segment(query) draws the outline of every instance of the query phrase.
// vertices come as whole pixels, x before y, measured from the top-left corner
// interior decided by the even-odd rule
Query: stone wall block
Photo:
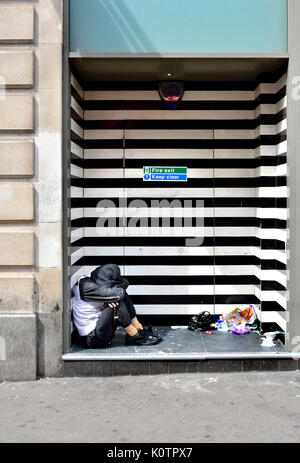
[[[7,94],[2,96],[0,106],[0,132],[4,132],[13,133],[18,132],[20,133],[33,132],[34,128],[34,105],[33,96],[29,94],[24,95],[16,94]]]
[[[0,50],[0,84],[4,84],[6,88],[32,88],[34,84],[34,58],[32,50],[14,51],[16,50]],[[1,9],[0,14],[1,16]]]
[[[34,240],[34,236],[33,232],[28,231],[24,232],[10,231],[2,231],[6,229],[1,229],[0,234],[0,266],[4,267],[8,267],[15,266],[13,267],[26,266],[33,266],[35,259]]]
[[[34,221],[34,186],[30,183],[20,183],[13,182],[9,183],[0,183],[0,221]]]
[[[34,40],[34,6],[29,4],[7,5],[0,5],[1,10],[0,17],[0,43],[32,43]]]
[[[20,274],[16,273],[12,275],[0,273],[0,312],[3,313],[34,313],[35,291],[35,284],[33,274]]]
[[[37,373],[37,326],[35,314],[0,314],[0,381],[20,381],[35,380]]]
[[[33,140],[25,140],[21,141],[15,140],[9,141],[0,139],[0,177],[14,178],[15,177],[34,177],[34,144]]]

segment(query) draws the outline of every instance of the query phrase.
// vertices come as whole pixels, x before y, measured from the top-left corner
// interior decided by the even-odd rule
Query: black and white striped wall
[[[72,99],[71,233],[70,266],[71,284],[75,283],[79,276],[106,262],[116,262],[130,281],[129,291],[139,314],[148,315],[178,316],[196,314],[203,310],[218,314],[225,313],[237,306],[253,305],[263,323],[275,323],[283,332],[286,327],[286,271],[287,209],[286,74],[284,69],[280,74],[261,78],[259,82],[186,82],[184,97],[177,110],[166,110],[157,92],[157,83],[149,82],[79,84],[73,74],[71,79]],[[186,166],[188,170],[188,182],[145,182],[142,178],[143,166]],[[110,220],[98,222],[104,212],[100,202],[104,200],[111,205]],[[204,234],[202,246],[193,246],[187,239],[195,237],[199,232]],[[184,216],[193,218],[188,227],[180,227],[178,219]],[[175,201],[172,205],[155,203],[153,209],[153,200]],[[195,216],[205,217],[200,231]],[[150,217],[160,218],[155,227],[150,227]],[[170,227],[161,216],[161,211],[165,217],[171,214]]]
[[[71,74],[71,144],[70,148],[71,156],[71,162],[70,171],[71,175],[70,198],[70,219],[71,223],[70,238],[71,246],[69,250],[70,262],[69,260],[70,282],[73,286],[78,275],[84,273],[84,268],[79,264],[79,260],[84,257],[84,249],[83,245],[84,233],[83,222],[84,210],[83,206],[84,196],[83,180],[84,176],[84,139],[83,116],[84,118],[83,101],[84,94],[82,88],[75,77]],[[75,225],[79,222],[81,226]]]

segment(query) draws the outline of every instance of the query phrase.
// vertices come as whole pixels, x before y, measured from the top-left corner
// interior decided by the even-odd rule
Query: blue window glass
[[[85,53],[223,53],[258,53],[287,52],[287,0],[70,0],[70,51]]]

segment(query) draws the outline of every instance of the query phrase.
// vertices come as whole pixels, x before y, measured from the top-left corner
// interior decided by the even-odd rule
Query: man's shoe
[[[131,336],[126,333],[125,339],[125,343],[128,345],[154,345],[158,343],[158,341],[156,337],[149,335],[145,334],[144,330],[138,330],[138,331],[135,335]]]
[[[142,330],[146,335],[151,336],[157,338],[158,342],[161,342],[163,339],[159,332],[158,333],[155,329],[154,331],[151,325],[148,325],[148,328],[145,328]]]

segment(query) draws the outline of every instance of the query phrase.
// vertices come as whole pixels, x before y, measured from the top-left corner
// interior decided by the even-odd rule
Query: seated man
[[[135,309],[131,300],[125,289],[128,287],[128,282],[125,278],[121,276],[119,267],[114,264],[106,264],[96,268],[88,277],[81,277],[73,289],[72,306],[74,322],[80,336],[80,341],[86,346],[91,348],[106,347],[114,335],[118,324],[126,329],[125,341],[127,345],[150,345],[157,344],[162,338],[157,334],[153,333],[151,329],[146,331],[137,319]]]

